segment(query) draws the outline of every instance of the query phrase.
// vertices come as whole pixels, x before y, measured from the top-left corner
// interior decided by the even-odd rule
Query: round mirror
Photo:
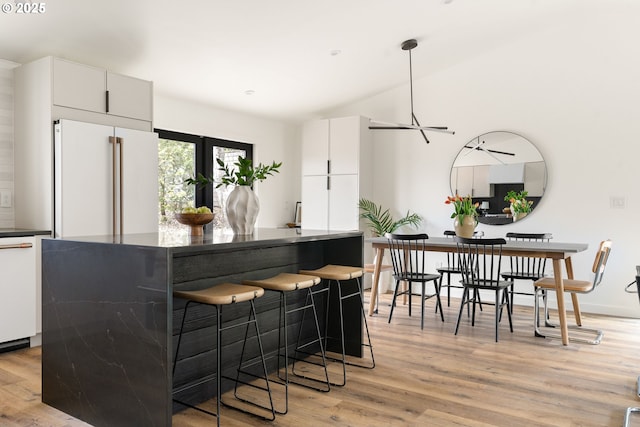
[[[532,143],[518,134],[502,131],[496,131],[480,135],[464,145],[454,161],[451,172],[451,193],[463,196],[472,195],[473,201],[479,203],[479,222],[485,224],[509,224],[527,217],[539,204],[547,185],[547,170],[543,157]],[[524,201],[519,199],[524,195]]]

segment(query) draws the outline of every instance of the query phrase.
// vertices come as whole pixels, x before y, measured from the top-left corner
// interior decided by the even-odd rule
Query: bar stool
[[[327,359],[337,361],[342,363],[343,378],[342,383],[335,383],[331,382],[331,385],[342,386],[346,385],[346,365],[350,365],[370,369],[375,368],[375,362],[366,316],[364,311],[360,278],[363,274],[363,269],[358,267],[335,265],[330,264],[315,270],[300,270],[299,273],[318,277],[329,282],[328,287],[325,289],[327,293],[326,312],[326,318],[324,344],[325,351],[327,351],[327,342],[329,338],[334,339],[338,338],[328,336],[329,306],[331,298],[331,284],[335,282],[338,293],[340,328],[341,359],[327,357]],[[344,325],[343,301],[354,297],[358,298],[362,318],[364,321],[367,339],[367,343],[360,343],[361,346],[368,347],[370,351],[371,359],[370,365],[353,363],[346,360]],[[356,279],[357,291],[343,296],[343,288],[342,281]]]
[[[200,290],[186,291],[174,290],[173,297],[187,300],[180,330],[173,365],[174,376],[186,318],[189,306],[193,304],[201,304],[216,307],[216,403],[217,409],[215,413],[174,398],[173,401],[216,417],[218,426],[220,426],[220,412],[221,404],[234,409],[271,421],[275,420],[275,412],[269,383],[267,375],[267,369],[255,310],[254,299],[262,296],[264,292],[263,288],[230,283],[224,283]],[[221,333],[230,329],[246,325],[246,329],[236,379],[222,375],[221,361],[222,357]],[[254,324],[258,344],[264,377],[243,371],[243,363],[250,324]],[[264,416],[229,404],[222,401],[222,393],[221,389],[222,379],[235,380],[234,397],[240,401],[266,410],[271,412],[271,417]],[[222,307],[246,301],[250,301],[250,312],[248,320],[240,323],[234,323],[228,326],[222,326]],[[268,392],[270,408],[239,397],[237,392],[239,383]],[[240,373],[257,378],[263,378],[267,384],[263,387],[240,380]],[[189,384],[173,391],[174,395],[206,382],[208,378],[204,378],[193,384]]]
[[[273,277],[259,280],[245,280],[241,283],[246,285],[257,286],[264,289],[280,293],[280,311],[278,327],[278,376],[285,388],[285,410],[275,410],[279,414],[286,414],[288,410],[288,385],[291,383],[315,390],[325,392],[331,391],[324,350],[316,309],[311,288],[321,282],[320,277],[299,274],[281,273]],[[301,311],[303,312],[298,335],[298,339],[293,356],[289,356],[288,331],[288,315]],[[300,345],[300,340],[307,308],[312,310],[316,334],[316,338],[311,341]],[[295,366],[296,361],[323,367],[324,371],[324,380],[296,373]],[[304,305],[288,308],[286,295],[299,290],[307,290],[307,295]],[[322,363],[311,361],[298,357],[298,353],[309,355],[315,354],[304,350],[315,344],[319,345]],[[309,383],[291,381],[289,377],[289,359],[293,359],[292,375],[305,379]],[[281,376],[281,368],[280,361],[284,357],[284,377]],[[325,384],[326,386],[314,386],[313,383]]]

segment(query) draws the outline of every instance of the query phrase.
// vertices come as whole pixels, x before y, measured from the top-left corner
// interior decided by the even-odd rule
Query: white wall
[[[154,127],[169,130],[225,139],[254,144],[254,163],[283,162],[280,172],[255,185],[255,189],[260,201],[260,212],[255,227],[280,227],[293,220],[295,204],[299,199],[300,189],[300,156],[299,129],[292,125],[256,117],[241,113],[222,110],[206,105],[161,95],[154,94]]]
[[[430,134],[431,144],[425,144],[419,134],[411,131],[377,131],[374,135],[374,200],[390,207],[398,214],[410,209],[427,218],[423,228],[429,235],[440,236],[443,230],[452,228],[451,211],[443,202],[449,193],[449,173],[453,160],[463,145],[477,135],[494,130],[514,131],[533,142],[545,157],[549,173],[549,183],[544,197],[534,214],[515,224],[500,226],[478,226],[489,236],[501,236],[510,231],[553,232],[555,242],[588,242],[589,250],[573,257],[575,277],[589,279],[595,249],[602,239],[611,238],[614,243],[608,269],[600,289],[581,298],[583,311],[635,317],[640,317],[637,296],[625,293],[623,287],[635,278],[635,266],[640,264],[640,184],[640,122],[637,118],[640,99],[640,57],[635,54],[640,33],[634,18],[638,14],[619,8],[610,11],[604,1],[601,9],[590,14],[577,12],[572,20],[475,56],[453,67],[414,81],[415,114],[423,125],[448,125],[456,135]],[[327,117],[360,114],[380,120],[409,122],[409,88],[403,87],[327,113]],[[609,201],[612,196],[625,198],[625,209],[612,208]],[[434,253],[434,263],[440,259]]]

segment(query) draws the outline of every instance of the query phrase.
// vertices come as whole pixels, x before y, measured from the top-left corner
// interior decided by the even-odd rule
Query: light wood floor
[[[371,426],[621,426],[626,406],[640,406],[640,400],[636,398],[636,383],[640,370],[640,320],[584,315],[584,324],[605,330],[603,342],[597,346],[573,343],[564,348],[558,340],[535,338],[532,331],[532,308],[516,305],[514,316],[514,334],[509,333],[505,317],[501,326],[499,344],[493,340],[493,307],[488,307],[480,314],[473,329],[465,315],[458,336],[453,335],[459,300],[453,300],[450,308],[445,307],[445,324],[433,313],[433,301],[427,301],[428,309],[423,332],[419,326],[419,310],[416,304],[413,318],[408,318],[406,307],[398,306],[391,324],[387,323],[390,297],[384,295],[379,314],[369,319],[377,366],[374,370],[349,368],[347,386],[322,393],[290,386],[290,412],[269,423],[230,409],[222,409],[223,425],[319,426],[324,425]],[[40,402],[40,348],[0,354],[0,426],[21,426],[74,427],[87,425]],[[173,425],[189,427],[215,425],[215,419],[189,409],[174,416]]]

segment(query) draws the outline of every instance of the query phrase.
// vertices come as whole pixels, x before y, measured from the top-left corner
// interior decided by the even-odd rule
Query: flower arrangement
[[[473,203],[471,196],[463,197],[457,194],[454,196],[448,196],[444,204],[453,204],[454,210],[450,218],[458,218],[458,223],[462,224],[464,216],[471,216],[475,218],[478,216],[477,209],[479,206],[479,202]]]
[[[516,192],[512,190],[507,193],[504,200],[510,203],[513,213],[528,213],[532,210],[533,201],[527,200],[528,192],[523,190],[524,191]]]

